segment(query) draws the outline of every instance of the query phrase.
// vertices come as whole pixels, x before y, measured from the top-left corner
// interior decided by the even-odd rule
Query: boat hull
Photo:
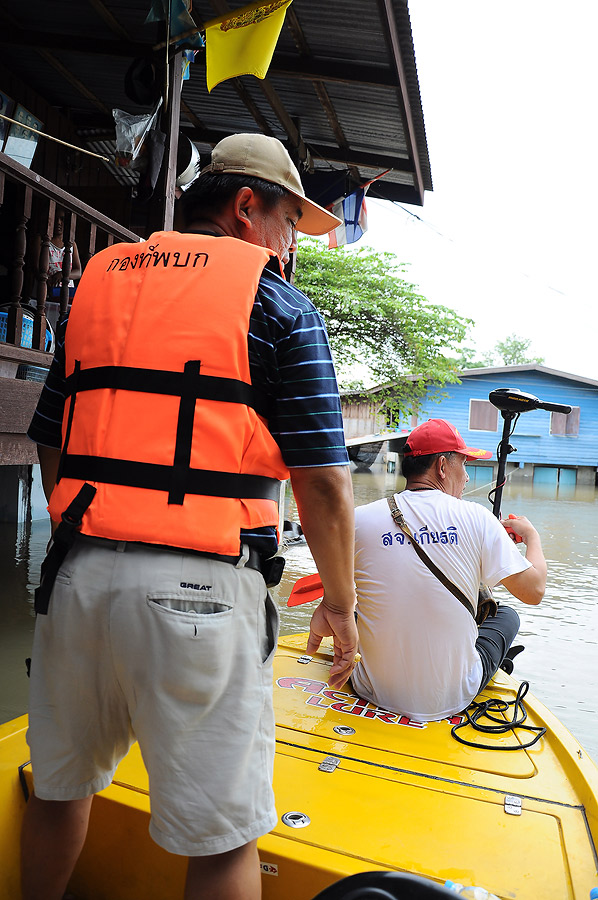
[[[459,744],[450,734],[457,718],[422,725],[358,699],[347,686],[341,691],[328,690],[327,677],[332,657],[327,645],[309,661],[303,657],[307,635],[282,637],[275,660],[275,702],[277,733],[274,785],[279,821],[273,830],[259,841],[264,900],[307,900],[342,877],[368,870],[408,871],[442,885],[446,879],[484,886],[499,897],[521,900],[587,900],[591,888],[597,886],[598,770],[579,744],[550,712],[529,693],[525,699],[529,724],[547,727],[546,735],[531,749],[501,750],[518,739],[511,736],[481,736],[493,749],[483,750]],[[86,900],[174,900],[182,896],[187,861],[164,852],[148,838],[149,804],[147,776],[136,744],[119,766],[113,784],[94,800],[88,838],[69,889]],[[0,897],[18,898],[18,823],[26,806],[18,770],[27,760],[26,717],[0,727]],[[483,695],[513,700],[519,683],[500,671]],[[31,788],[31,773],[25,764],[22,777]]]

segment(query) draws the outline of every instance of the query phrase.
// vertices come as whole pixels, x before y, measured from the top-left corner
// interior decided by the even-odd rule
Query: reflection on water
[[[30,655],[34,624],[33,593],[39,581],[39,571],[50,533],[49,520],[25,524],[0,523],[0,571],[2,575],[0,582],[0,722],[6,721],[26,711],[28,685],[24,660]]]
[[[496,592],[515,604],[521,618],[520,638],[526,649],[516,660],[515,676],[530,681],[531,689],[566,725],[598,761],[598,494],[594,488],[567,487],[566,492],[547,485],[508,484],[503,497],[503,513],[526,514],[540,532],[549,569],[547,593],[540,607],[527,607],[500,589]],[[0,721],[6,721],[26,711],[27,683],[24,660],[29,655],[34,624],[32,601],[49,532],[48,521],[36,521],[27,526],[0,524]],[[312,557],[305,545],[293,545],[286,551],[287,565],[283,580],[274,593],[282,611],[283,633],[303,631],[308,628],[312,605],[286,608],[286,601],[296,577],[314,572]],[[404,488],[402,476],[385,473],[379,464],[375,471],[354,472],[353,479],[356,505],[361,505]],[[490,485],[470,492],[468,498],[489,507],[486,497]],[[288,518],[298,519],[293,503]]]
[[[531,691],[551,709],[597,761],[598,754],[598,491],[593,487],[567,486],[566,491],[549,485],[508,484],[504,491],[502,505],[503,515],[510,513],[527,516],[539,531],[548,565],[548,581],[546,594],[540,606],[532,607],[522,604],[500,587],[496,592],[498,599],[514,604],[521,618],[521,628],[517,641],[525,645],[525,652],[517,657],[514,676],[529,681]],[[306,545],[288,548],[285,575],[276,595],[280,603],[283,633],[308,629],[312,605],[289,608],[284,605],[296,578],[316,571]],[[353,472],[355,503],[359,506],[402,489],[405,481],[401,476],[385,473],[379,464],[373,472]],[[466,497],[491,509],[486,495],[492,484],[470,492]],[[298,518],[292,506],[290,518]]]

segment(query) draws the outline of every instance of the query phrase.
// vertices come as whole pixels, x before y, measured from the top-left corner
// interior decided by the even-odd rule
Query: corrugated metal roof
[[[183,87],[181,129],[205,152],[226,133],[264,130],[283,140],[301,161],[307,193],[324,204],[388,169],[392,170],[370,189],[375,195],[411,203],[423,203],[423,191],[433,189],[407,3],[401,0],[292,0],[265,84],[249,75],[222,83],[208,94],[205,81],[204,53],[200,52]],[[133,103],[124,90],[125,75],[133,59],[141,55],[152,57],[159,66],[166,51],[151,52],[159,37],[158,25],[145,23],[150,0],[90,0],[84,4],[66,0],[31,0],[0,10],[0,39],[3,63],[51,104],[64,109],[91,146],[109,146],[114,130],[111,110],[115,107],[137,114],[148,110]],[[195,0],[192,13],[198,25],[223,12],[223,0]]]

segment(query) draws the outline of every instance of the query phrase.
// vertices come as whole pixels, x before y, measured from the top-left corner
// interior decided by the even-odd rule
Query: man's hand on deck
[[[355,655],[357,651],[358,634],[353,609],[348,612],[340,612],[327,607],[325,597],[313,614],[310,625],[310,633],[306,652],[312,656],[319,648],[322,638],[328,636],[333,636],[334,652],[333,664],[329,674],[328,682],[331,688],[339,688],[343,686],[349,677],[355,665]]]

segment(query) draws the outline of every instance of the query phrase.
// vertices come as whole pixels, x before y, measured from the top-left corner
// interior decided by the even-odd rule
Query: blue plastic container
[[[21,347],[31,349],[33,336],[33,316],[24,310],[23,315],[21,341]],[[0,342],[6,343],[8,314],[6,310],[0,310]],[[46,352],[50,352],[52,348],[53,338],[52,331],[47,326],[46,331],[46,344],[45,348]]]

